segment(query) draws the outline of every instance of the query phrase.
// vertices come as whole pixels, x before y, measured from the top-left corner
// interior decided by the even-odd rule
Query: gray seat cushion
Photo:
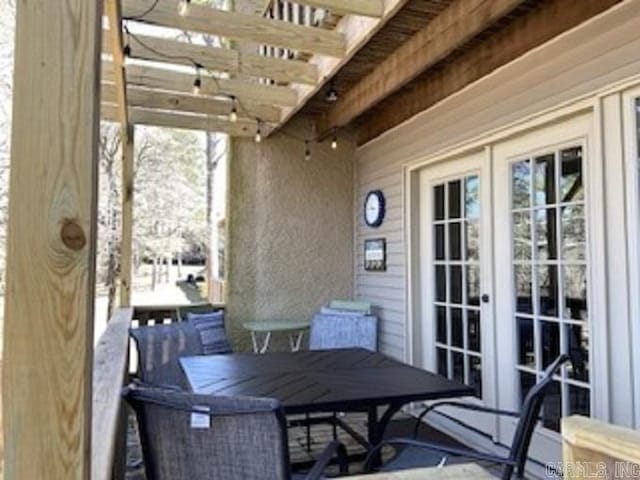
[[[156,385],[175,386],[183,388],[187,387],[186,379],[179,364],[179,357],[200,355],[203,353],[198,332],[193,325],[184,323],[175,323],[166,325],[145,326],[129,330],[130,334],[134,339],[137,347],[138,355],[139,375],[141,380],[146,383]]]
[[[195,327],[199,334],[201,342],[203,354],[207,355],[232,353],[232,350],[226,334],[224,320],[224,311],[217,311],[215,312],[201,314],[187,313],[188,322]]]
[[[378,470],[381,472],[391,472],[401,470],[416,468],[420,468],[435,467],[439,465],[445,455],[441,453],[432,450],[410,446],[404,447],[397,447],[397,454],[382,467]]]
[[[309,347],[310,350],[323,350],[349,348],[363,348],[373,351],[377,351],[377,317],[366,315],[335,315],[316,314],[312,321],[310,334]]]

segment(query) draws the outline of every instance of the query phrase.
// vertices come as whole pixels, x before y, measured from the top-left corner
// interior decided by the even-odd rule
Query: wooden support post
[[[89,480],[90,476],[92,378],[97,199],[99,103],[102,1],[70,0],[32,0],[17,2],[13,115],[7,252],[3,376],[3,407],[5,450],[5,479]]]
[[[121,242],[120,295],[120,307],[131,307],[132,268],[133,220],[134,165],[134,128],[132,125],[129,130],[122,148],[122,219]]]

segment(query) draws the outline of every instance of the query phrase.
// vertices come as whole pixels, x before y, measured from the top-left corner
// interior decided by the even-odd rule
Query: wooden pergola
[[[121,376],[126,356],[114,364],[107,353],[115,345],[102,345],[100,353],[93,354],[93,296],[96,248],[98,129],[100,118],[120,123],[123,140],[123,213],[121,306],[130,305],[134,125],[141,124],[219,132],[236,137],[255,136],[257,127],[266,136],[289,120],[402,5],[405,0],[299,0],[304,9],[297,23],[272,12],[264,16],[223,11],[191,4],[187,15],[179,15],[176,0],[34,0],[17,5],[16,49],[6,304],[4,364],[5,474],[6,479],[42,478],[79,479],[111,477],[107,459],[113,456],[118,401],[116,393],[99,388],[92,380],[95,367],[104,379]],[[146,35],[126,36],[123,20],[224,37],[241,45],[257,44],[257,51],[206,46]],[[312,25],[311,9],[326,9],[335,21],[330,25]],[[113,327],[125,341],[130,309],[112,319]],[[108,437],[106,451],[91,460],[92,444],[103,442]],[[189,68],[197,67],[201,93],[192,93],[195,72]],[[230,118],[235,104],[238,118]]]
[[[118,348],[125,352],[131,309],[125,309],[110,322],[120,344],[104,344],[94,358],[93,333],[97,216],[98,132],[100,118],[120,123],[123,140],[123,192],[121,306],[130,306],[132,234],[134,126],[140,124],[225,133],[233,137],[269,136],[325,91],[326,86],[410,0],[296,0],[296,9],[269,8],[255,14],[217,10],[190,3],[187,14],[178,13],[178,0],[30,0],[17,3],[17,17],[5,315],[3,403],[6,479],[69,479],[110,478],[108,461],[115,447],[110,440],[105,453],[92,461],[92,446],[115,437],[119,379],[126,367],[126,353],[112,363],[109,349]],[[435,12],[427,23],[412,26],[410,38],[361,77],[354,78],[338,102],[325,107],[316,124],[319,137],[351,123],[386,98],[412,83],[413,87],[402,103],[387,104],[368,129],[378,134],[428,106],[619,0],[581,0],[576,8],[561,8],[564,0],[550,0],[534,15],[499,32],[492,42],[469,45],[471,40],[530,0],[434,0],[426,5]],[[232,42],[228,49],[138,33],[129,36],[123,26],[138,23],[220,37]],[[468,49],[433,75],[425,74],[464,47]],[[96,388],[92,375],[97,372],[115,388]],[[200,93],[192,92],[197,78]]]

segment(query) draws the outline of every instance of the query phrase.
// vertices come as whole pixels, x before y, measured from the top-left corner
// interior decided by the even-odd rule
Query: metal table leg
[[[252,330],[251,335],[253,345],[254,353],[260,354],[264,354],[268,350],[272,333],[271,331],[267,332],[264,338],[262,347],[259,345],[259,341],[258,336],[256,332]]]
[[[289,333],[289,340],[290,348],[292,352],[297,352],[299,351],[301,347],[301,343],[304,336],[304,330],[299,330],[297,334],[297,335],[293,333]]]
[[[388,424],[392,418],[402,407],[403,403],[399,403],[395,404],[390,404],[387,409],[379,420],[377,414],[377,407],[369,407],[368,414],[368,439],[371,446],[374,447],[382,442]],[[372,460],[372,466],[375,468],[381,464],[381,452],[378,452],[376,456]]]

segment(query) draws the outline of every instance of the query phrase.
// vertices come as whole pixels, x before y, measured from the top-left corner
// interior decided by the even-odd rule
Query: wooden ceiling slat
[[[194,61],[211,70],[235,74],[241,74],[263,78],[267,78],[280,82],[316,85],[318,79],[317,67],[306,62],[261,56],[257,54],[245,53],[230,49],[191,44],[181,41],[136,34],[131,36],[129,44],[132,58],[181,65],[192,65]],[[105,31],[103,45],[107,45],[111,36],[110,32]]]
[[[267,105],[293,106],[297,104],[297,94],[292,88],[255,83],[237,80],[221,79],[215,79],[210,76],[202,74],[202,80],[201,91],[203,95],[213,96],[218,95],[235,96],[240,104],[241,111],[245,101]],[[136,85],[152,89],[159,89],[187,93],[192,93],[195,76],[195,71],[193,74],[151,66],[129,64],[126,68],[128,85]]]
[[[471,39],[514,10],[524,0],[456,0],[410,39],[375,67],[375,69],[342,95],[338,103],[331,108],[319,126],[321,132],[325,132],[333,128],[346,125],[380,101],[414,79],[421,73],[445,58],[455,50]]]
[[[383,14],[384,10],[383,0],[302,0],[296,0],[296,3],[315,7],[328,9],[333,13],[341,15],[346,15],[350,14],[380,18]]]
[[[346,49],[344,35],[335,31],[298,25],[284,21],[274,20],[258,16],[226,11],[198,5],[190,4],[188,15],[180,16],[177,11],[175,0],[160,0],[152,10],[155,0],[123,0],[123,18],[134,18],[149,10],[139,21],[180,30],[216,35],[231,39],[279,47],[337,57],[342,57]]]
[[[147,89],[129,85],[128,90],[128,103],[130,107],[136,107],[190,113],[228,116],[232,108],[231,100],[200,95],[196,96],[182,93]],[[259,117],[263,122],[276,123],[280,121],[280,110],[275,107],[244,102],[243,106],[247,111],[238,112],[238,117],[253,120]],[[110,83],[102,83],[101,100],[105,103],[115,103],[116,99],[115,85]]]

